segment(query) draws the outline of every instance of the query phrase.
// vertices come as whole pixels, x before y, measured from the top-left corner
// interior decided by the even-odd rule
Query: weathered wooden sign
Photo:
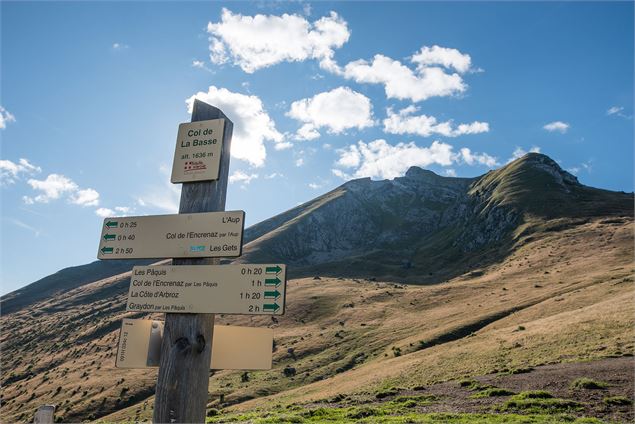
[[[138,266],[133,268],[127,306],[127,311],[186,313],[217,313],[259,315],[284,315],[286,284],[286,266],[281,264],[233,264],[227,265]]]
[[[220,162],[225,122],[224,118],[179,124],[171,179],[171,183],[179,183],[212,180],[219,179]]]
[[[103,222],[98,253],[98,259],[179,258],[230,257],[240,256],[242,252],[242,240],[245,217],[244,211],[217,212],[165,215],[107,218]]]
[[[54,424],[54,414],[56,409],[56,405],[41,405],[38,409],[35,414],[33,424]]]
[[[210,369],[230,369],[261,370],[270,369],[272,364],[273,329],[263,328],[215,325],[213,332],[211,359]],[[160,347],[162,342],[164,324],[162,321],[142,319],[123,319],[115,365],[119,368],[143,368],[158,367],[161,353]]]

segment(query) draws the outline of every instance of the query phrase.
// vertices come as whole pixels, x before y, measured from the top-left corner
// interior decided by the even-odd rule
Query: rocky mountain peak
[[[548,156],[540,153],[532,153],[524,154],[524,156],[517,160],[519,166],[527,167],[546,172],[552,176],[560,185],[565,183],[578,185],[580,184],[577,177],[562,169],[557,162],[556,162]]]
[[[411,166],[407,171],[405,175],[405,177],[410,178],[441,178],[441,177],[432,171],[428,170],[415,166]]]

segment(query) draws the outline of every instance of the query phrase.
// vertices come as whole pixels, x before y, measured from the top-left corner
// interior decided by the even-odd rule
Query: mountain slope
[[[362,400],[375,397],[375,393],[389,386],[405,387],[426,386],[434,382],[555,363],[608,358],[632,352],[633,302],[633,219],[597,218],[578,226],[523,237],[516,250],[501,263],[427,286],[408,286],[357,279],[332,278],[291,280],[288,285],[286,314],[274,321],[269,317],[217,316],[218,324],[273,326],[276,345],[273,370],[248,373],[249,382],[242,382],[240,371],[211,372],[210,393],[226,393],[226,403],[242,410],[291,404],[309,405],[342,395]],[[0,318],[1,327],[12,329],[0,335],[0,347],[3,353],[1,422],[30,422],[37,406],[46,403],[58,404],[57,418],[69,422],[100,418],[108,421],[139,420],[151,418],[156,370],[120,370],[113,367],[121,318],[148,316],[124,311],[130,273],[77,287]],[[210,395],[210,406],[219,408],[218,397]],[[291,367],[296,373],[292,376],[282,370]]]
[[[369,276],[412,282],[414,277],[419,283],[457,276],[471,269],[498,262],[511,252],[521,233],[550,230],[543,225],[545,220],[561,219],[560,226],[576,225],[596,216],[633,216],[633,194],[613,192],[584,186],[546,155],[531,153],[501,168],[474,179],[442,177],[416,167],[411,168],[404,177],[381,181],[367,179],[353,180],[316,199],[252,227],[248,231],[250,242],[245,247],[241,262],[266,262],[280,259],[293,266],[297,275]]]
[[[546,155],[530,153],[479,178],[459,178],[443,177],[417,167],[410,168],[405,176],[393,180],[373,181],[368,178],[350,181],[315,199],[246,229],[244,255],[237,261],[247,263],[284,262],[290,265],[290,274],[297,277],[315,275],[346,276],[362,276],[422,284],[455,277],[471,270],[500,262],[515,249],[520,236],[536,232],[551,231],[581,224],[594,217],[633,217],[633,194],[614,192],[584,186]],[[126,271],[136,264],[146,264],[152,261],[101,261],[66,269],[2,297],[0,303],[3,313],[9,313],[50,296],[60,290],[67,290]]]
[[[106,278],[129,271],[132,266],[146,264],[153,261],[143,260],[132,261],[126,260],[119,261],[97,261],[87,264],[63,269],[15,291],[5,295],[0,298],[0,308],[3,314],[8,314],[19,310],[39,301],[56,296],[63,291],[72,289],[82,285]]]
[[[436,381],[553,363],[611,357],[632,351],[633,195],[585,187],[546,156],[531,154],[476,179],[446,178],[415,167],[393,181],[353,180],[310,202],[247,229],[248,244],[240,261],[286,261],[296,273],[322,276],[289,281],[285,317],[218,316],[218,323],[275,327],[274,369],[250,373],[248,382],[242,381],[240,372],[224,371],[211,373],[210,393],[227,392],[226,401],[237,409],[300,402],[317,402],[343,393],[364,398],[389,385],[428,385]],[[0,417],[3,422],[32,422],[32,412],[43,403],[58,404],[58,419],[73,421],[101,418],[113,420],[150,418],[157,370],[120,370],[113,367],[121,318],[148,316],[124,311],[130,272],[99,278],[133,264],[115,261],[66,270],[3,298],[0,325],[7,330],[0,335],[0,348],[3,352]],[[404,279],[416,285],[394,284],[395,279]],[[218,399],[210,396],[210,406],[218,406]]]

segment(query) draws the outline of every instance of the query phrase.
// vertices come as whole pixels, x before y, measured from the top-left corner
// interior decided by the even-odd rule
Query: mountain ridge
[[[548,156],[536,153],[530,153],[514,161],[480,176],[469,178],[440,176],[432,171],[412,165],[403,176],[389,180],[353,179],[318,197],[245,229],[243,256],[236,262],[285,262],[289,264],[292,276],[308,276],[313,274],[381,277],[404,282],[427,275],[431,281],[455,276],[487,263],[495,262],[511,251],[521,235],[526,236],[540,227],[534,219],[574,218],[567,226],[593,216],[633,216],[633,195],[584,186]],[[1,297],[0,305],[4,313],[10,313],[60,290],[66,290],[121,273],[135,265],[156,262],[149,260],[98,262],[64,269]]]

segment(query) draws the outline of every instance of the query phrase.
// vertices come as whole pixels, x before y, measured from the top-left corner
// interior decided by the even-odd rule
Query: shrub
[[[387,397],[396,395],[398,393],[398,389],[393,387],[388,389],[377,392],[375,396],[378,399],[382,399]]]
[[[507,389],[501,388],[488,388],[490,389],[483,390],[471,396],[471,398],[485,398],[490,397],[505,396],[514,395],[515,393]]]
[[[395,403],[403,404],[405,406],[411,407],[417,404],[423,404],[438,400],[435,395],[416,395],[414,396],[399,396],[392,400]],[[414,401],[414,405],[412,404]]]
[[[605,397],[603,400],[604,403],[610,406],[629,406],[633,404],[632,400],[623,396],[614,396],[612,397]]]
[[[590,378],[583,377],[575,380],[570,384],[570,389],[606,389],[608,385],[607,383],[590,379]]]
[[[578,410],[582,408],[582,404],[573,400],[554,398],[549,392],[543,391],[529,391],[518,394],[512,397],[499,408],[503,411],[510,409],[517,410],[523,410],[534,413],[549,413],[574,410]]]
[[[520,400],[531,399],[548,399],[553,398],[552,394],[546,391],[541,390],[538,390],[534,391],[526,391],[522,392],[515,396],[513,397]]]
[[[359,419],[364,418],[372,416],[379,415],[378,413],[379,411],[374,408],[365,407],[361,408],[358,408],[353,410],[346,414],[346,418]]]
[[[466,379],[459,381],[459,386],[462,387],[466,388],[471,391],[484,390],[486,389],[495,388],[495,387],[487,384],[483,384],[476,380],[472,379]]]
[[[287,377],[291,377],[296,375],[296,369],[292,367],[288,366],[286,366],[283,370],[283,374]]]
[[[507,372],[510,374],[517,374],[528,373],[534,370],[534,368],[532,367],[528,367],[524,368],[518,368],[512,369]]]

